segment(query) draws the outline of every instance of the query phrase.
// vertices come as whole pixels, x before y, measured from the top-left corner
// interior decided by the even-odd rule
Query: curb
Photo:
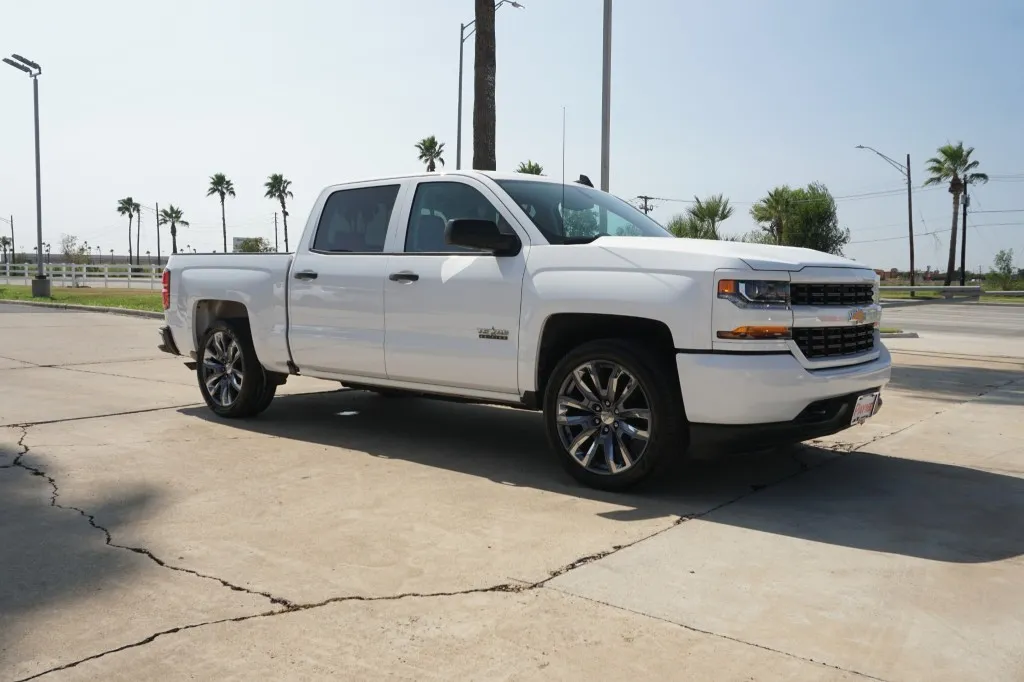
[[[113,314],[154,319],[163,319],[164,315],[158,312],[120,308],[58,303],[52,303],[37,301],[11,300],[0,299],[0,304],[21,305],[81,312],[92,312]]]
[[[919,338],[918,333],[914,332],[900,332],[896,333],[881,333],[879,337],[884,339],[888,338],[890,339],[913,338]]]

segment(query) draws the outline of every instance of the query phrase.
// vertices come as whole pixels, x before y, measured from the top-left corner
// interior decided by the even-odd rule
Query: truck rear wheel
[[[674,369],[659,361],[660,355],[655,349],[637,341],[605,339],[586,343],[572,350],[557,364],[547,382],[544,398],[544,416],[549,442],[570,474],[585,485],[604,490],[623,490],[659,471],[664,471],[685,452],[688,429]]]
[[[217,320],[204,334],[200,342],[200,360],[197,364],[197,376],[200,390],[208,407],[219,416],[229,418],[241,418],[254,416],[267,408],[276,391],[276,385],[270,383],[254,349],[250,331],[245,323],[235,320]]]

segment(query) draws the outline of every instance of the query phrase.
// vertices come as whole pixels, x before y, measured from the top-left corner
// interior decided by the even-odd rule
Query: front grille
[[[791,304],[795,306],[802,305],[825,306],[847,306],[872,304],[874,297],[874,288],[872,284],[814,283],[792,283],[790,286]]]
[[[874,325],[861,325],[849,327],[833,327],[793,328],[793,338],[800,349],[807,358],[824,358],[851,355],[868,351],[873,349],[874,339]]]

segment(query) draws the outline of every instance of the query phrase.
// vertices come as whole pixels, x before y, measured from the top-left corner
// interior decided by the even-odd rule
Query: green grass
[[[889,333],[902,333],[903,331],[902,329],[890,327],[883,327],[879,329],[880,333],[886,334]]]
[[[104,288],[74,288],[52,287],[50,298],[32,298],[30,286],[0,285],[0,300],[27,300],[104,307],[109,307],[159,312],[163,311],[160,293],[148,290],[135,290]]]

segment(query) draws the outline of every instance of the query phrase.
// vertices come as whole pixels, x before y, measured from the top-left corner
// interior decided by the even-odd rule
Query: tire
[[[277,384],[271,383],[267,383],[261,396],[256,406],[254,414],[258,414],[261,413],[267,409],[273,400],[276,394]]]
[[[688,427],[674,367],[652,346],[631,340],[602,339],[583,344],[572,350],[557,364],[548,380],[544,394],[543,412],[549,442],[570,475],[587,486],[608,491],[622,491],[657,473],[665,473],[685,452],[688,440]],[[613,383],[610,378],[618,372],[618,379]],[[589,392],[580,390],[581,380]]]
[[[197,377],[201,393],[208,407],[219,416],[227,418],[243,418],[253,416],[267,408],[276,391],[276,386],[269,382],[255,351],[247,322],[236,320],[217,320],[203,335],[199,344],[199,360],[197,364]],[[217,370],[224,367],[228,369],[227,373],[217,374]]]

